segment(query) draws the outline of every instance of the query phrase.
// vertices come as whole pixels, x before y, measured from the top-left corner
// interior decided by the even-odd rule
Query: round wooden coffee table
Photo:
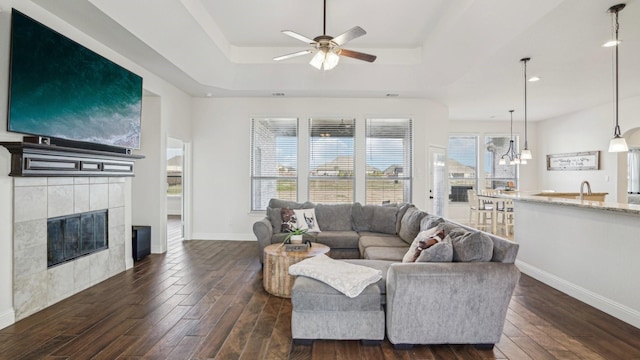
[[[285,247],[280,244],[273,244],[269,245],[264,248],[264,259],[263,284],[266,291],[276,296],[290,298],[291,296],[291,291],[295,277],[288,273],[289,266],[308,258],[327,253],[330,251],[330,247],[322,244],[315,243],[306,251],[285,251]]]

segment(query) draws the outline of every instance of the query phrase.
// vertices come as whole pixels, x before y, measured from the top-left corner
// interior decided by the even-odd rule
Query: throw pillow
[[[294,230],[297,226],[297,220],[296,215],[293,209],[286,208],[282,208],[281,211],[281,220],[282,218],[281,232],[290,232]]]
[[[419,256],[416,260],[416,262],[451,262],[453,258],[453,247],[451,242],[446,241],[442,241],[422,251]]]
[[[412,261],[415,262],[420,256],[422,252],[439,243],[442,242],[445,237],[445,234],[443,230],[440,230],[430,237],[426,239],[419,240],[418,244],[415,251]],[[416,238],[420,238],[419,234]]]
[[[433,236],[437,231],[436,227],[426,231],[424,231],[419,233],[416,237],[403,257],[402,263],[414,262],[414,255],[420,241],[425,240]]]
[[[493,242],[489,236],[479,231],[471,231],[473,232],[459,233],[449,233],[448,236],[451,240],[453,247],[453,262],[487,262],[491,261],[493,254]]]
[[[296,209],[292,211],[294,211],[297,221],[296,226],[300,229],[305,229],[311,232],[321,232],[320,228],[316,219],[315,209]]]

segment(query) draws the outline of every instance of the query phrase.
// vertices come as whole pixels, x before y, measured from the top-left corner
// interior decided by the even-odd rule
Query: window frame
[[[289,200],[298,201],[299,171],[300,160],[298,154],[300,140],[299,127],[299,118],[295,117],[277,116],[271,117],[255,117],[251,118],[251,130],[250,135],[251,139],[250,156],[250,164],[251,198],[250,211],[263,211],[267,209],[267,205],[262,200],[262,190],[260,193],[260,199],[256,199],[257,192],[256,182],[265,181],[276,181],[275,190],[276,196],[267,195],[268,198],[278,197],[277,192],[278,185],[277,182],[282,180],[287,181],[291,181],[295,184],[293,193],[295,198]],[[284,176],[277,173],[281,171],[278,161],[278,148],[276,143],[273,151],[276,164],[275,175],[256,175],[256,162],[262,163],[262,151],[259,152],[259,157],[257,150],[262,150],[263,147],[256,147],[256,121],[291,121],[296,123],[290,128],[295,130],[295,144],[292,148],[284,147],[290,151],[286,154],[289,156],[295,156],[294,175]],[[259,201],[265,207],[257,206]]]
[[[365,159],[364,188],[365,204],[379,204],[375,202],[370,202],[369,189],[370,181],[392,180],[396,183],[401,180],[403,184],[402,191],[402,198],[399,202],[398,199],[383,200],[382,203],[388,201],[392,203],[403,202],[412,203],[413,187],[414,157],[414,122],[412,118],[408,117],[367,117],[364,124],[365,130],[364,141],[365,139],[365,149],[364,153]],[[371,129],[369,124],[376,121],[406,123],[399,126],[394,127],[398,129],[403,128],[407,130],[406,136],[398,139],[408,140],[408,144],[403,143],[402,149],[403,153],[402,164],[390,164],[386,169],[376,169],[383,173],[388,170],[393,165],[402,165],[402,176],[398,176],[395,170],[396,176],[372,176],[369,173],[368,169],[375,167],[373,164],[369,163],[370,155],[375,154],[375,150],[379,150],[379,146],[374,149],[369,146],[370,139],[384,139],[384,137],[379,137],[370,136]]]
[[[311,202],[330,203],[354,203],[356,194],[356,163],[357,159],[356,128],[358,123],[355,117],[343,117],[329,116],[327,117],[310,117],[307,122],[308,126],[307,136],[308,144],[308,151],[307,158],[308,162],[307,181],[307,200]],[[313,124],[314,120],[320,122],[324,121],[329,122],[335,122],[335,124],[329,125],[325,125],[328,134],[331,131],[340,131],[339,126],[349,126],[350,132],[352,132],[352,136],[347,138],[352,138],[351,155],[342,155],[338,153],[335,154],[335,161],[341,156],[351,156],[351,161],[350,176],[340,176],[340,169],[337,175],[313,175],[314,169],[314,161],[311,157],[315,156],[314,151],[314,139],[320,139],[324,138],[331,139],[333,136],[313,136],[313,133],[316,129]],[[319,182],[328,181],[333,181],[337,183],[350,181],[351,190],[348,201],[328,201],[320,199],[316,199],[313,193],[312,184],[317,181]],[[326,170],[330,172],[336,170]],[[327,164],[333,160],[326,162]]]

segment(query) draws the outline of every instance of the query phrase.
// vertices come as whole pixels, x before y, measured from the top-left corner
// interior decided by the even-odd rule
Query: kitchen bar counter
[[[640,205],[547,197],[521,194],[498,194],[497,196],[513,199],[515,215],[515,240],[521,245],[516,263],[522,272],[634,326],[640,328],[640,260]]]
[[[552,205],[575,207],[588,208],[592,209],[612,212],[625,213],[635,215],[640,215],[640,205],[634,204],[626,204],[611,202],[607,202],[587,200],[571,199],[553,196],[543,196],[536,194],[531,195],[523,194],[497,194],[493,196],[507,198],[523,202],[546,203]]]

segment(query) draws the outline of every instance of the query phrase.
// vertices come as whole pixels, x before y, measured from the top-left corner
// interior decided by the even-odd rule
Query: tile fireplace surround
[[[126,266],[125,215],[125,193],[126,177],[39,177],[35,178],[17,177],[14,180],[14,245],[13,298],[16,321],[24,318],[125,270]],[[108,249],[82,257],[47,269],[47,218],[74,214],[108,208]]]

